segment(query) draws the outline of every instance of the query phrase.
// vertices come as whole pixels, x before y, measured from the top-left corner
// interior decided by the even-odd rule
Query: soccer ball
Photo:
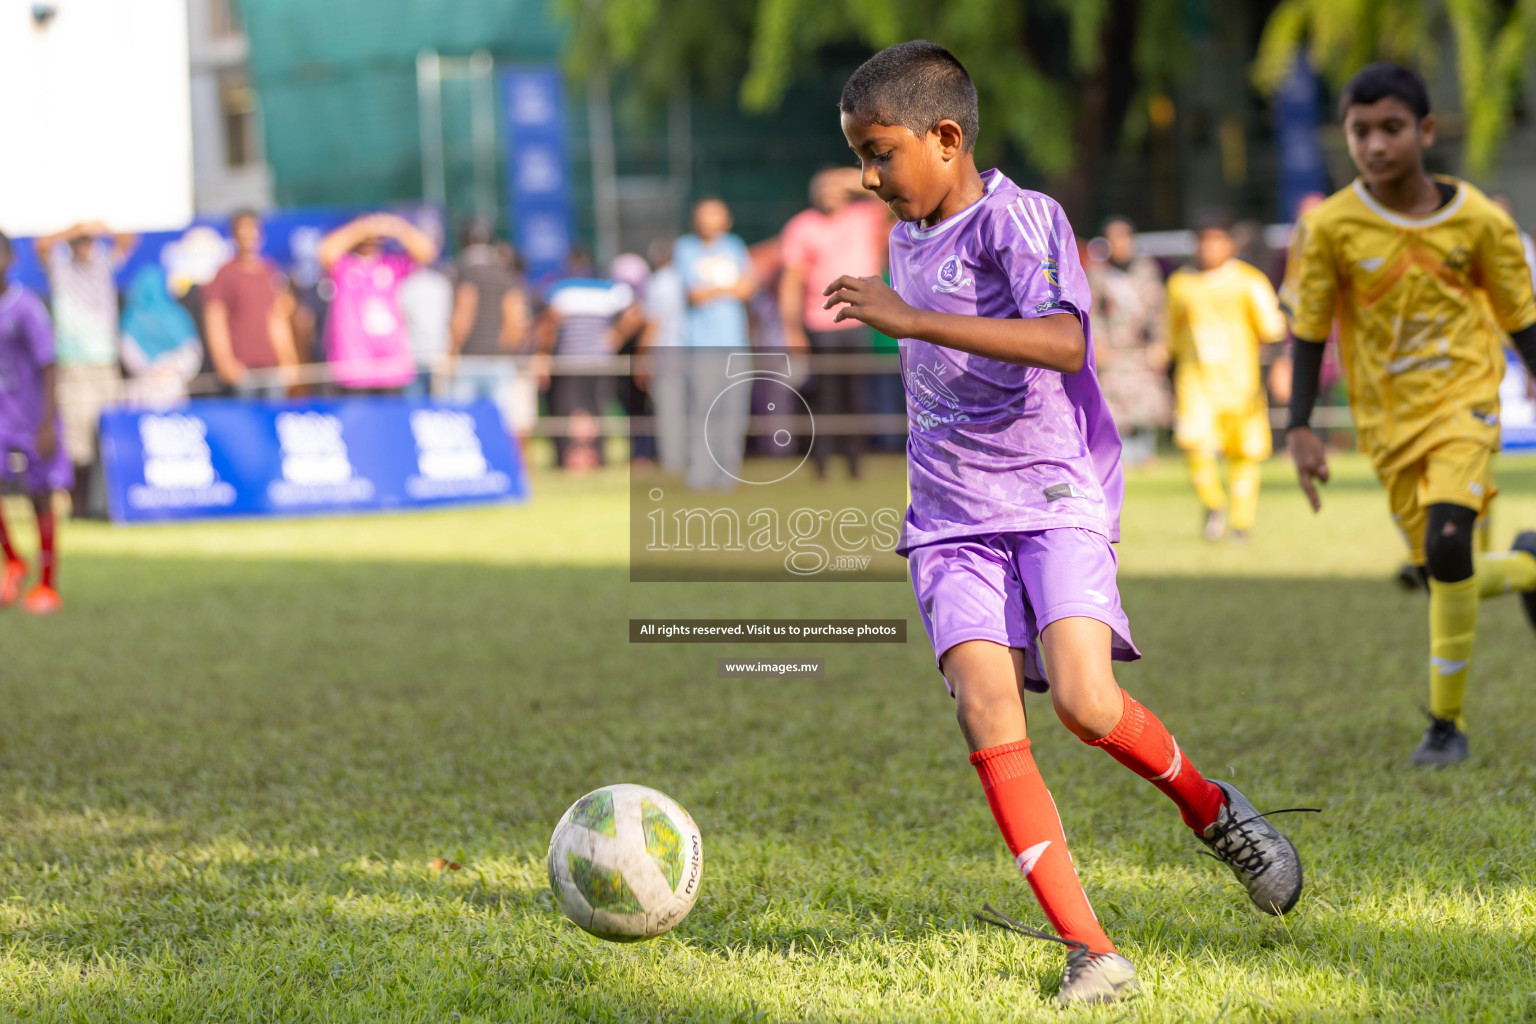
[[[630,783],[602,787],[580,798],[563,815],[551,836],[547,862],[551,887],[567,916],[581,928],[611,941],[635,941],[663,934],[683,919],[693,907],[699,892],[703,862],[700,832],[690,815],[674,801],[656,790]]]

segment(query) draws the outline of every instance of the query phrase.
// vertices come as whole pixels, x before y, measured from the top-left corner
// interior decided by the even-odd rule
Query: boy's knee
[[[1428,575],[1435,580],[1446,583],[1460,582],[1473,577],[1475,570],[1474,556],[1476,512],[1468,507],[1444,503],[1429,506],[1424,547]]]
[[[1123,709],[1123,698],[1117,686],[1106,689],[1101,687],[1074,691],[1068,698],[1053,690],[1053,707],[1064,726],[1081,739],[1092,742],[1107,736],[1118,725]]]

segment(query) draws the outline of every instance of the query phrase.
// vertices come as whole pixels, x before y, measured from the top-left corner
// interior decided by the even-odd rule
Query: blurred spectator
[[[657,238],[649,248],[650,264],[654,268],[648,282],[645,299],[646,326],[640,345],[641,352],[651,352],[637,378],[649,394],[654,412],[656,450],[659,464],[667,472],[681,477],[687,467],[687,392],[683,352],[686,341],[686,322],[688,307],[686,290],[673,258],[673,240]]]
[[[203,292],[204,320],[211,363],[226,393],[281,395],[284,387],[293,382],[298,361],[291,323],[294,305],[287,280],[274,263],[261,255],[263,236],[261,219],[255,211],[243,210],[233,215],[230,226],[237,252],[218,272]],[[276,382],[270,373],[250,377],[251,371],[278,370]]]
[[[199,373],[203,359],[203,346],[192,316],[169,293],[165,271],[158,263],[143,266],[134,274],[128,289],[121,325],[122,362],[128,376],[124,392],[135,403],[158,407],[173,405],[187,399],[189,382]]]
[[[731,489],[742,458],[750,405],[750,388],[727,388],[730,351],[745,352],[749,343],[745,303],[753,296],[757,287],[747,248],[740,238],[731,232],[732,217],[724,201],[711,197],[696,202],[693,212],[694,232],[678,238],[672,255],[686,290],[688,305],[685,334],[688,357],[684,373],[689,438],[685,472],[685,485],[695,489]]]
[[[214,375],[214,369],[206,342],[205,289],[233,254],[233,246],[216,229],[206,226],[193,226],[161,250],[161,262],[165,269],[169,292],[192,318],[200,339],[204,339],[199,375]]]
[[[293,230],[289,237],[290,257],[289,275],[295,301],[295,309],[292,324],[296,350],[301,363],[325,364],[328,359],[325,340],[330,305],[335,293],[334,283],[326,274],[319,260],[320,245],[324,237],[318,228],[306,226]]]
[[[789,455],[799,458],[807,452],[800,444],[781,445],[774,439],[783,437],[815,439],[809,432],[797,430],[796,418],[804,415],[804,410],[775,400],[784,393],[776,384],[785,383],[800,393],[810,378],[810,356],[804,349],[789,350],[779,309],[779,292],[782,270],[783,233],[752,244],[748,248],[753,272],[759,287],[747,304],[750,343],[754,351],[766,351],[786,354],[789,377],[780,380],[767,376],[758,377],[752,388],[748,436],[745,445],[746,454],[773,457]]]
[[[319,259],[336,288],[328,317],[328,351],[335,381],[346,390],[371,393],[394,393],[411,383],[416,374],[399,299],[400,286],[417,268],[434,262],[439,247],[425,233],[401,217],[390,214],[373,214],[360,217],[326,235],[319,248]],[[387,251],[385,241],[395,241],[405,252]]]
[[[1171,424],[1171,400],[1167,376],[1168,357],[1164,334],[1164,286],[1157,262],[1137,252],[1134,227],[1126,218],[1112,217],[1105,224],[1102,258],[1089,260],[1086,268],[1093,299],[1090,321],[1093,327],[1096,363],[1101,386],[1123,439],[1125,463],[1133,467],[1155,459],[1157,431]]]
[[[456,402],[488,397],[496,402],[509,429],[521,437],[530,432],[537,418],[537,388],[532,378],[520,375],[507,355],[525,350],[529,332],[529,304],[525,285],[513,259],[497,244],[490,223],[476,217],[465,225],[457,264],[452,316],[451,357],[453,379],[450,395]],[[458,356],[470,356],[469,365],[459,364]]]
[[[432,396],[434,376],[447,370],[451,349],[451,319],[454,300],[454,287],[447,269],[438,261],[422,265],[405,279],[399,289],[399,301],[408,341],[417,375],[406,388],[405,394],[416,397]],[[441,255],[442,231],[438,223],[422,228]]]
[[[828,168],[813,176],[810,188],[811,207],[792,218],[784,227],[779,306],[786,342],[791,349],[808,350],[817,355],[870,351],[870,330],[856,319],[834,320],[835,312],[824,308],[823,288],[839,276],[881,276],[885,264],[890,227],[889,211],[882,203],[865,198],[859,170],[851,167]],[[807,396],[814,416],[859,414],[863,410],[862,383],[858,375],[841,372],[814,373]],[[813,439],[811,453],[818,478],[824,478],[828,459],[840,452],[847,460],[850,476],[856,476],[865,438],[858,433],[829,434]]]
[[[121,383],[118,344],[119,305],[114,276],[138,241],[135,235],[115,234],[99,222],[87,222],[35,240],[38,255],[49,277],[56,340],[57,392],[64,423],[64,446],[74,467],[73,510],[75,516],[104,515],[104,504],[94,485],[97,462],[99,418],[104,408],[119,399]]]
[[[538,330],[540,351],[562,358],[560,373],[552,377],[547,369],[539,371],[541,383],[549,388],[550,414],[567,419],[568,433],[555,439],[558,464],[566,470],[583,471],[605,462],[599,417],[615,397],[615,378],[600,371],[606,359],[615,353],[621,338],[631,332],[641,315],[631,286],[593,276],[590,259],[579,247],[572,251],[566,276],[552,284]]]
[[[625,318],[622,325],[623,332],[618,337],[617,354],[635,356],[646,330],[645,301],[651,268],[643,256],[633,253],[622,253],[613,259],[609,269],[609,279],[629,286],[634,292],[637,315]],[[632,372],[616,382],[620,402],[627,417],[649,417],[652,412],[648,394]],[[645,463],[654,462],[658,456],[654,434],[631,432],[630,460]]]

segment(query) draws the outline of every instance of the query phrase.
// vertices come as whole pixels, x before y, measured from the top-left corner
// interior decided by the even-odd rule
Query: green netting
[[[445,56],[466,56],[478,49],[488,49],[498,64],[559,60],[565,32],[544,0],[261,0],[244,4],[253,82],[261,99],[267,153],[277,202],[283,205],[351,204],[372,205],[423,198],[415,68],[417,52],[428,47]],[[836,93],[856,60],[794,87],[777,113],[761,116],[742,115],[734,93],[693,97],[691,194],[719,194],[733,207],[739,233],[750,242],[778,233],[786,219],[804,206],[807,179],[821,164],[851,160],[837,125]],[[667,115],[626,98],[632,93],[620,80],[612,89],[618,175],[666,175],[668,167]],[[443,91],[445,155],[450,222],[469,212],[473,197],[470,107],[466,85],[447,81]],[[590,243],[593,233],[591,170],[585,101],[580,83],[568,85],[572,194],[577,232]],[[504,205],[504,170],[498,166],[496,197]]]

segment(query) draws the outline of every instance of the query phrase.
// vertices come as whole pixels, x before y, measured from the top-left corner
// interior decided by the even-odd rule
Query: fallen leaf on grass
[[[462,870],[462,865],[458,863],[445,858],[439,857],[429,862],[428,867],[436,871],[441,871],[445,870],[454,871]]]

